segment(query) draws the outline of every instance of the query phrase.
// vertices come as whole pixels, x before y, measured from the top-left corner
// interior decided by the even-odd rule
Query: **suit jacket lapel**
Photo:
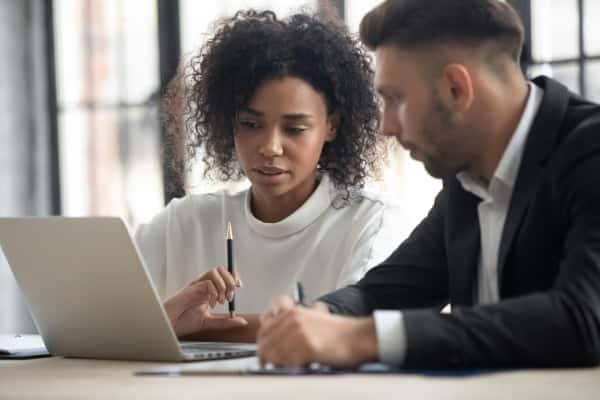
[[[498,267],[498,277],[502,276],[509,251],[513,244],[526,211],[542,179],[543,166],[548,159],[557,142],[559,129],[566,112],[569,98],[569,93],[563,86],[547,78],[536,78],[533,82],[544,89],[544,95],[527,140],[518,174],[505,223],[499,250]],[[501,277],[498,284],[502,283]],[[502,293],[502,286],[499,291]]]
[[[449,212],[447,218],[447,246],[449,270],[449,292],[451,304],[469,306],[473,305],[474,298],[473,286],[477,272],[480,249],[480,232],[477,208],[481,199],[473,194],[464,190],[456,178],[447,184],[450,194],[447,199],[453,203],[448,205]]]

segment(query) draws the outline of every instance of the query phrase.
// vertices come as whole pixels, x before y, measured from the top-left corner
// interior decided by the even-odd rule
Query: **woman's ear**
[[[339,127],[341,119],[339,112],[333,112],[335,113],[331,113],[328,117],[327,126],[327,132],[325,140],[326,142],[330,142],[334,140],[337,134],[337,131]]]

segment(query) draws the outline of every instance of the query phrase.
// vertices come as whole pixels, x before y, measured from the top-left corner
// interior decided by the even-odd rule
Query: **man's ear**
[[[330,142],[334,140],[337,135],[337,132],[340,124],[341,118],[339,112],[333,112],[335,113],[331,113],[328,117],[327,126],[327,132],[325,140],[326,142]]]
[[[466,66],[461,64],[449,64],[444,67],[442,78],[441,96],[449,109],[458,113],[463,113],[470,109],[474,100],[474,92],[473,81],[470,72]]]

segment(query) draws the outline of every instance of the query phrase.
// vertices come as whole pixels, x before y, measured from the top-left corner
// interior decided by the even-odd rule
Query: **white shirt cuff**
[[[404,361],[406,350],[406,335],[402,312],[389,310],[377,310],[373,313],[378,347],[379,361],[386,364],[395,365],[402,365]]]

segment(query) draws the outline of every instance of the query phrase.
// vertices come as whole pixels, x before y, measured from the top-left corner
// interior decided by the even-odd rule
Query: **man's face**
[[[392,44],[377,48],[375,55],[376,60],[375,75],[375,87],[381,98],[383,105],[382,131],[385,136],[394,136],[404,148],[409,151],[412,158],[422,162],[430,175],[439,178],[446,178],[468,167],[467,154],[469,130],[455,122],[451,111],[438,93],[437,84],[443,78],[425,70],[424,58],[415,56],[414,52],[402,50]]]

